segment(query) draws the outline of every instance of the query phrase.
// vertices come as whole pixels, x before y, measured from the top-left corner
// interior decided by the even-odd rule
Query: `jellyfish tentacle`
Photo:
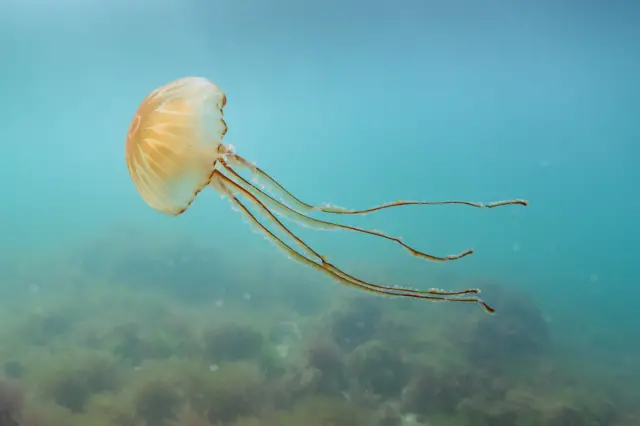
[[[262,211],[263,211],[274,224],[286,233],[292,238],[302,247],[304,251],[311,254],[328,267],[340,274],[348,277],[353,280],[357,281],[364,285],[396,291],[400,291],[421,294],[432,294],[452,296],[458,295],[475,294],[479,293],[479,289],[466,289],[461,291],[449,292],[437,289],[419,290],[404,288],[381,286],[360,280],[336,267],[327,261],[326,257],[318,253],[309,246],[286,227],[252,192],[242,187],[242,185],[227,176],[223,173],[219,171],[220,178],[224,180],[227,185],[233,186],[235,190],[247,198]]]
[[[365,285],[358,281],[354,281],[334,271],[325,264],[317,263],[301,254],[283,241],[258,220],[255,216],[237,197],[233,192],[238,192],[242,193],[237,185],[233,185],[233,181],[219,172],[215,174],[221,179],[215,185],[216,189],[221,190],[240,211],[266,235],[276,243],[278,247],[282,249],[293,258],[326,274],[344,284],[366,291],[378,294],[390,296],[405,297],[435,301],[445,301],[469,303],[476,303],[481,305],[486,312],[493,313],[494,309],[477,297],[456,298],[437,295],[432,295],[413,293],[406,293],[395,291],[391,289],[372,287]],[[236,191],[231,190],[229,186],[234,186]]]
[[[437,289],[420,290],[398,287],[392,287],[375,284],[361,280],[343,271],[327,261],[325,257],[314,250],[292,232],[254,195],[232,179],[219,170],[216,170],[217,177],[227,189],[232,188],[236,192],[247,198],[250,202],[264,213],[271,221],[299,244],[304,250],[317,258],[321,263],[322,267],[332,272],[360,285],[397,294],[431,295],[435,295],[443,297],[449,297],[463,295],[476,294],[480,293],[478,289],[468,289],[461,291],[449,292]]]
[[[488,203],[475,202],[460,200],[428,201],[409,201],[401,200],[393,202],[381,204],[370,208],[358,210],[349,209],[335,206],[315,206],[302,201],[296,197],[268,174],[255,165],[241,157],[231,152],[227,152],[225,156],[230,163],[248,170],[255,179],[268,190],[279,195],[288,203],[305,212],[311,212],[315,211],[334,214],[353,215],[363,215],[388,208],[415,205],[464,205],[476,208],[493,208],[511,205],[517,205],[528,206],[528,201],[520,199],[506,200]]]
[[[438,261],[442,262],[446,261],[457,260],[473,253],[473,250],[467,250],[461,253],[455,255],[437,256],[420,251],[404,243],[400,238],[387,235],[379,231],[365,229],[357,227],[331,222],[310,217],[290,207],[279,201],[250,182],[236,172],[224,159],[219,159],[220,163],[224,170],[231,174],[235,181],[240,184],[254,195],[258,196],[262,201],[272,207],[274,211],[291,220],[300,224],[308,226],[312,228],[328,230],[337,229],[343,229],[375,236],[389,240],[397,243],[414,256],[432,261]]]

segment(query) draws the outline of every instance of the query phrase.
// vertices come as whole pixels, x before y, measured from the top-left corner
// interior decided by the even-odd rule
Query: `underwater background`
[[[640,129],[640,4],[633,1],[350,1],[58,0],[0,0],[1,177],[0,234],[0,426],[527,426],[640,425],[638,240]],[[176,218],[161,215],[142,202],[123,161],[126,132],[140,102],[152,89],[189,74],[215,81],[227,95],[225,140],[304,201],[363,209],[387,201],[457,199],[486,202],[523,197],[530,205],[481,210],[463,206],[408,206],[363,216],[337,218],[341,223],[382,230],[423,251],[442,256],[474,248],[474,255],[442,264],[416,259],[389,241],[345,231],[327,232],[290,225],[303,239],[353,275],[382,284],[453,290],[477,286],[497,314],[491,316],[474,304],[436,303],[378,296],[347,287],[289,259],[251,227],[212,190],[204,190],[186,213]]]

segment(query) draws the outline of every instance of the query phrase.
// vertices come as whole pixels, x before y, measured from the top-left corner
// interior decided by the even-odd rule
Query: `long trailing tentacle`
[[[517,205],[528,206],[528,201],[519,199],[507,200],[489,203],[485,203],[457,200],[435,201],[397,201],[383,204],[369,208],[360,210],[355,210],[329,205],[315,206],[302,201],[287,190],[279,183],[265,172],[253,164],[229,150],[224,155],[231,164],[249,170],[253,178],[268,191],[281,196],[285,203],[301,211],[310,212],[316,211],[327,213],[349,215],[362,215],[381,210],[394,207],[414,205],[464,205],[479,208],[492,208],[510,205]]]
[[[379,231],[364,229],[352,226],[335,223],[310,217],[303,214],[277,200],[272,196],[264,192],[255,185],[248,181],[231,168],[224,159],[219,159],[220,163],[226,172],[232,175],[236,182],[243,186],[246,190],[250,191],[257,196],[274,211],[278,212],[283,216],[300,224],[315,228],[328,230],[335,229],[343,229],[371,235],[379,237],[395,242],[404,248],[414,256],[433,261],[449,261],[459,259],[473,253],[473,250],[468,250],[459,254],[441,257],[419,251],[404,243],[400,238],[387,235]]]
[[[478,289],[468,289],[460,291],[449,292],[437,289],[420,290],[383,286],[378,285],[363,281],[339,269],[327,261],[326,257],[320,254],[314,250],[292,232],[258,199],[254,193],[244,188],[237,182],[220,172],[219,173],[220,177],[228,187],[233,187],[235,191],[247,198],[263,212],[269,219],[273,223],[284,232],[290,236],[305,252],[315,257],[321,262],[331,268],[336,272],[353,280],[365,285],[387,290],[407,292],[419,294],[431,294],[451,296],[459,295],[474,294],[479,293]]]
[[[421,291],[412,289],[391,287],[373,284],[356,278],[346,273],[327,261],[325,257],[315,251],[294,234],[259,200],[252,194],[219,170],[215,174],[218,180],[217,184],[223,189],[233,202],[237,204],[249,219],[258,225],[262,231],[272,238],[294,258],[319,269],[345,284],[363,289],[374,293],[431,300],[443,300],[479,303],[487,312],[493,312],[493,309],[480,299],[476,297],[461,298],[452,296],[456,295],[477,294],[479,289],[470,289],[459,292],[444,292],[436,289]],[[255,216],[238,200],[234,193],[238,193],[245,197],[255,206],[259,209],[277,226],[293,239],[307,252],[317,258],[320,263],[317,263],[295,251],[271,232],[266,227],[256,220]]]
[[[390,296],[406,297],[436,301],[445,301],[469,303],[479,303],[488,313],[494,313],[493,309],[480,299],[475,297],[458,298],[412,293],[405,293],[372,287],[367,286],[339,274],[330,268],[329,269],[327,264],[317,263],[300,254],[283,241],[261,223],[257,219],[251,212],[235,195],[226,184],[233,183],[226,177],[221,177],[222,182],[218,182],[217,185],[228,196],[232,203],[239,207],[240,211],[266,235],[272,239],[277,245],[293,258],[326,274],[346,285],[358,288],[365,291]]]

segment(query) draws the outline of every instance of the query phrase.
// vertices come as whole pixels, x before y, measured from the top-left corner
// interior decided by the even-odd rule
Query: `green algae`
[[[25,426],[429,426],[564,426],[629,425],[639,414],[627,396],[635,387],[604,386],[570,371],[567,360],[554,355],[551,331],[531,299],[503,289],[497,304],[515,305],[517,309],[504,309],[504,317],[487,317],[473,311],[448,310],[441,306],[406,303],[396,305],[375,297],[309,296],[310,289],[289,281],[273,294],[250,270],[222,305],[215,286],[196,303],[178,289],[161,293],[152,285],[156,275],[135,278],[146,282],[137,289],[118,280],[133,266],[126,250],[120,251],[115,246],[100,255],[104,258],[113,255],[114,273],[97,275],[96,271],[109,270],[109,265],[92,264],[89,272],[72,263],[56,265],[57,276],[47,270],[47,279],[62,282],[57,293],[45,298],[24,297],[2,313],[0,358],[2,378],[22,381],[22,404],[9,412]],[[139,241],[128,241],[131,251],[144,251],[144,264],[158,264],[180,251],[168,244],[146,252]],[[0,410],[9,405],[11,391],[0,383]],[[296,299],[315,307],[311,312],[295,307]],[[161,289],[183,285],[163,279]],[[31,273],[28,279],[46,282]],[[612,389],[622,389],[619,396]]]

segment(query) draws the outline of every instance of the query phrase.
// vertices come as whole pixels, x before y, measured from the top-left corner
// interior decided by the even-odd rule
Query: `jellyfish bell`
[[[485,204],[466,201],[398,201],[360,210],[326,206],[315,206],[301,201],[265,172],[237,154],[231,146],[222,142],[228,128],[222,115],[227,96],[214,82],[202,77],[185,77],[159,87],[146,96],[138,108],[130,125],[126,140],[125,157],[130,175],[144,201],[158,212],[175,216],[182,214],[204,188],[208,186],[227,198],[245,217],[289,256],[347,285],[378,294],[438,301],[477,303],[490,313],[494,310],[478,297],[479,290],[471,288],[458,291],[446,291],[433,288],[422,290],[376,284],[362,280],[337,267],[286,227],[279,217],[318,229],[341,229],[371,235],[394,242],[414,256],[428,260],[442,262],[460,259],[472,253],[470,249],[457,255],[439,256],[419,251],[397,238],[383,233],[311,217],[314,212],[336,215],[362,215],[384,209],[402,206],[458,204],[479,208],[492,208],[509,205],[528,205],[525,200],[511,200]],[[257,216],[253,210],[265,217],[267,222],[284,232],[288,242],[275,235]],[[249,173],[250,179],[243,177],[239,170]]]
[[[145,202],[158,211],[171,215],[178,215],[185,211],[201,190],[211,182],[213,172],[227,127],[222,113],[226,100],[224,93],[215,84],[202,77],[185,77],[154,90],[142,101],[131,123],[126,140],[126,159],[130,175]]]

